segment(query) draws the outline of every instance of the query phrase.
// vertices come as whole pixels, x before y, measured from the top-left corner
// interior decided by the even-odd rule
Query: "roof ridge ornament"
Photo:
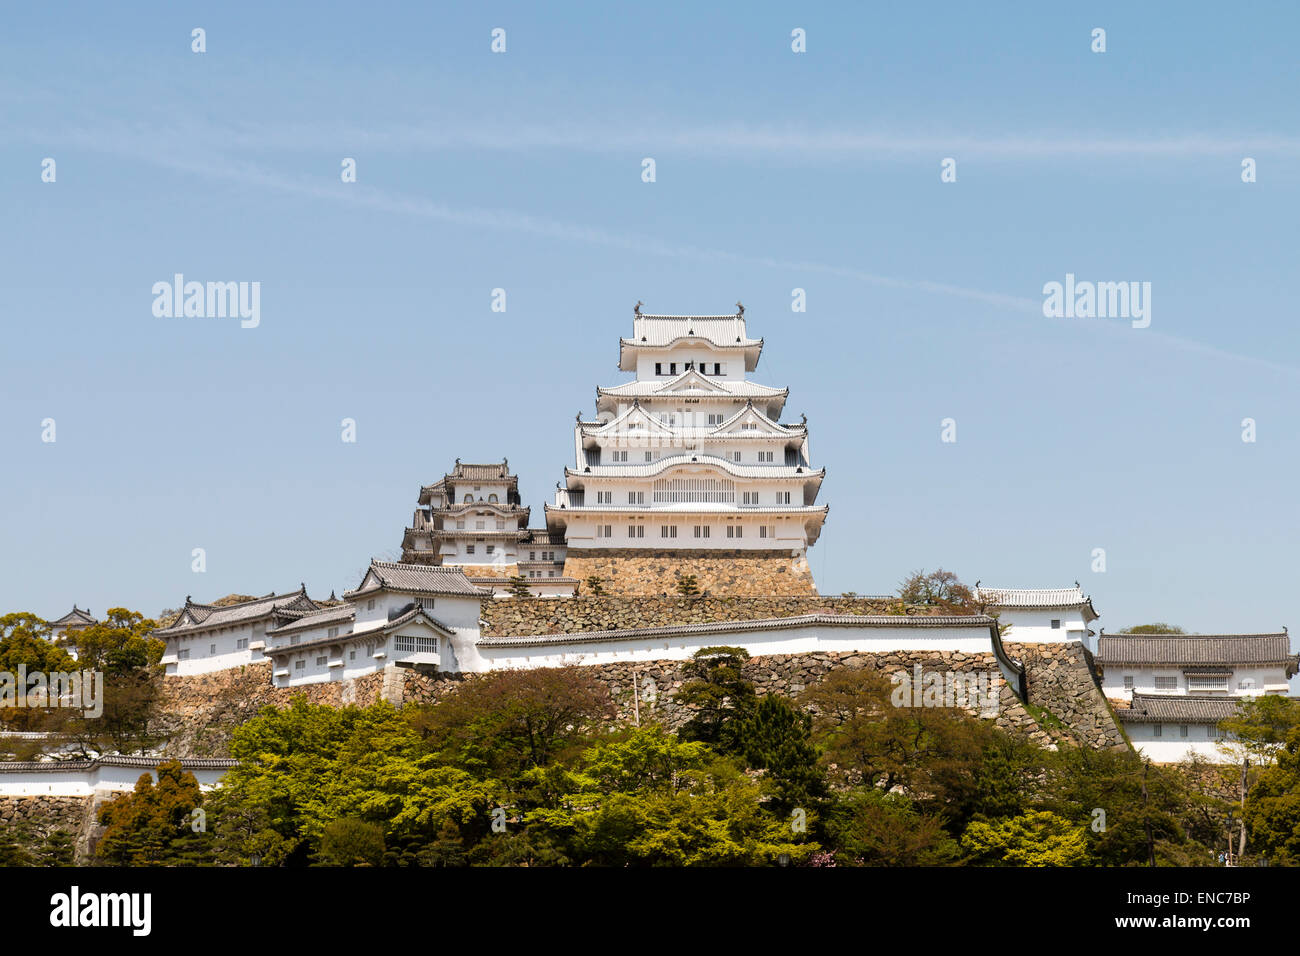
[[[634,307],[634,314],[640,317],[641,313],[642,301],[639,299]]]
[[[745,309],[742,303],[739,300],[736,304],[738,312],[737,313],[738,317],[743,317]]]

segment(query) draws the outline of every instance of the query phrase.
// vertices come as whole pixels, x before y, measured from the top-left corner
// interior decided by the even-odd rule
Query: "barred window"
[[[438,650],[438,638],[420,635],[398,635],[394,637],[394,648],[396,652],[419,653],[431,653],[436,654]]]

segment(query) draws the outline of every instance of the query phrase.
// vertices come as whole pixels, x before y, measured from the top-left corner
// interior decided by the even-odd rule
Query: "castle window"
[[[375,606],[375,600],[372,598],[367,601],[367,610],[373,610]]]
[[[597,504],[612,504],[612,491],[597,491]]]
[[[530,551],[529,554],[529,560],[536,560],[536,552],[534,551]]]
[[[291,646],[299,644],[300,636],[296,634],[290,636],[290,642],[289,642]]]
[[[327,656],[318,656],[315,660],[316,666],[325,666],[328,660]]]
[[[644,453],[645,461],[648,462],[652,462],[652,452],[647,451]]]
[[[686,362],[684,366],[685,371],[690,371],[694,370],[694,361],[690,362]]]
[[[635,505],[644,504],[644,491],[630,492],[628,494],[628,504],[633,504]]]
[[[217,645],[214,643],[210,645],[210,652],[209,650],[210,655],[216,655],[216,649]]]
[[[774,462],[774,451],[760,451],[758,454],[758,460],[761,462]]]
[[[490,555],[494,553],[495,546],[491,544],[487,544],[485,549],[486,553]]]
[[[666,526],[661,526],[661,538],[677,538],[677,526]]]
[[[498,495],[494,493],[490,493],[488,497],[489,503],[497,503],[499,500]]]
[[[184,661],[190,659],[190,649],[183,649],[179,650],[177,655],[178,661]]]
[[[607,524],[596,526],[596,538],[608,538],[612,537],[612,526]]]
[[[456,528],[459,530],[463,530],[465,527],[465,520],[459,518],[456,522]]]
[[[355,661],[356,657],[356,651],[352,649],[349,653],[349,661]]]
[[[553,570],[548,572],[548,577],[555,577],[557,574],[557,572]]]
[[[644,538],[644,525],[628,525],[628,538]]]
[[[670,363],[670,375],[677,375],[677,363],[673,362],[674,363]]]
[[[1187,738],[1189,735],[1189,725],[1184,724],[1179,726],[1179,732],[1180,738]]]
[[[777,504],[790,504],[790,497],[791,493],[788,491],[776,493],[776,500]]]
[[[734,451],[732,454],[732,460],[735,462],[741,462],[742,456],[741,451]]]
[[[482,520],[477,520],[476,523],[476,530],[485,530],[485,522]]]
[[[1051,619],[1051,629],[1060,629],[1061,625],[1060,619]]]
[[[1158,723],[1153,726],[1152,731],[1152,736],[1158,738],[1163,736],[1163,725]]]
[[[743,526],[737,525],[727,525],[727,538],[739,538],[743,537]]]
[[[472,494],[466,493],[463,498],[463,503],[470,503],[474,500]]]
[[[466,544],[466,554],[471,555],[475,553],[475,545],[471,544]]]
[[[1167,691],[1172,690],[1176,690],[1178,686],[1178,681],[1176,676],[1157,676],[1155,679],[1155,686],[1156,690],[1162,690]]]
[[[710,526],[705,525],[703,526],[694,526],[694,538],[706,538],[710,537]]]
[[[714,363],[713,370],[713,375],[721,375],[723,372],[723,366],[719,363]]]
[[[302,671],[305,667],[305,660],[299,660],[296,661],[294,666],[296,671]]]
[[[759,503],[757,491],[751,492],[747,491],[742,493],[743,497],[742,503],[746,505],[756,505]]]
[[[339,630],[339,626],[334,626],[327,629],[327,638],[334,638],[338,636]]]
[[[237,650],[244,650],[248,648],[249,643],[249,639],[245,638],[237,640]]]
[[[655,374],[658,376],[663,374],[662,367],[662,363],[656,362],[655,365]]]
[[[1125,675],[1123,679],[1124,687],[1125,691],[1131,691],[1134,689],[1135,681],[1135,677],[1132,675]]]
[[[717,425],[722,423],[723,419],[723,414],[709,414],[707,417],[707,424],[712,425]]]

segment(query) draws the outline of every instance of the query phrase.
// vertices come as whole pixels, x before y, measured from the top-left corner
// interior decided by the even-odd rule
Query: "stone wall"
[[[740,596],[773,596],[816,595],[817,590],[806,560],[788,550],[713,550],[705,552],[688,549],[646,551],[639,549],[571,549],[567,552],[563,576],[579,579],[586,591],[586,579],[592,575],[600,577],[605,591],[612,594],[635,595],[673,594],[680,575],[695,574],[699,589],[710,593]]]
[[[1025,665],[1027,687],[1030,705],[1044,710],[1071,729],[1072,734],[1080,743],[1097,748],[1126,748],[1128,744],[1116,717],[1099,687],[1088,651],[1078,642],[1054,644],[1004,642],[1004,648],[1009,656],[1019,660]]]
[[[227,757],[231,731],[269,705],[284,707],[297,696],[304,696],[312,703],[336,705],[353,704],[365,706],[379,700],[383,693],[384,671],[349,680],[287,688],[273,687],[270,662],[258,662],[241,668],[186,677],[165,677],[162,684],[161,719],[155,729],[168,738],[162,751],[165,756],[205,757]]]
[[[483,602],[481,615],[486,624],[483,629],[484,636],[515,636],[747,620],[786,617],[815,613],[878,615],[889,614],[924,615],[936,613],[933,607],[915,606],[904,607],[896,602],[862,598],[800,596],[726,597],[647,597],[593,596],[582,595],[570,599],[504,598]]]

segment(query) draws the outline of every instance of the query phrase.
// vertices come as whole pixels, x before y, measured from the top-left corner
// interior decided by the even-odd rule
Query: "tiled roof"
[[[1091,603],[1091,599],[1084,595],[1078,583],[1072,588],[1042,589],[1018,589],[975,587],[976,598],[994,607],[1022,609],[1042,608],[1046,609],[1055,608],[1066,609],[1083,608],[1085,621],[1095,620],[1098,616]]]
[[[755,340],[748,337],[743,316],[739,313],[728,315],[664,315],[640,313],[635,316],[633,337],[621,342],[634,346],[664,346],[680,338],[691,336],[703,338],[719,346],[758,346],[762,340]]]
[[[1222,696],[1163,695],[1147,695],[1134,693],[1128,709],[1118,711],[1124,723],[1159,723],[1163,722],[1215,724],[1234,715],[1239,703],[1245,698]]]
[[[737,477],[754,478],[789,479],[801,481],[824,479],[824,469],[815,470],[802,465],[742,464],[714,455],[691,455],[683,454],[664,458],[648,463],[636,463],[584,466],[583,471],[565,467],[566,476],[575,475],[599,477],[651,477],[671,468],[683,465],[700,464],[715,466]]]
[[[159,765],[175,758],[125,756],[111,755],[93,759],[36,761],[0,761],[0,773],[43,772],[75,772],[88,770],[98,766],[114,766],[156,770]],[[238,761],[227,758],[179,758],[184,770],[228,769],[237,765]]]
[[[524,529],[519,540],[520,545],[545,547],[554,546],[563,546],[565,542],[564,534],[557,532],[552,532],[548,529],[541,529]]]
[[[213,628],[229,626],[254,620],[270,615],[278,610],[315,610],[318,606],[306,596],[304,587],[297,591],[283,594],[272,594],[253,600],[225,606],[203,605],[192,602],[188,597],[181,614],[188,612],[196,623],[157,629],[154,633],[162,637],[209,630]]]
[[[987,632],[995,619],[982,615],[957,616],[945,615],[914,616],[892,615],[844,615],[815,613],[790,617],[642,628],[550,634],[530,636],[500,636],[479,638],[478,644],[488,646],[510,646],[585,643],[604,641],[627,641],[651,638],[748,631],[757,631],[816,625],[839,627],[900,627],[911,628],[978,627]]]
[[[472,585],[460,567],[400,563],[372,560],[366,578],[372,573],[380,579],[384,586],[393,590],[441,594],[474,596],[479,597],[485,596],[490,592]],[[365,593],[359,588],[345,593],[344,598],[350,598]]]
[[[681,377],[661,381],[645,380],[636,380],[615,386],[597,388],[598,398],[603,395],[618,397],[634,397],[645,398],[662,397],[669,398],[696,393],[707,395],[714,391],[705,389],[672,389],[671,386]],[[768,398],[788,396],[788,389],[768,386],[746,380],[710,379],[710,384],[718,386],[719,398]]]
[[[304,630],[338,621],[345,621],[355,619],[355,606],[348,604],[340,604],[303,615],[290,622],[267,631],[268,636],[276,635]]]
[[[459,479],[473,481],[493,481],[501,479],[508,479],[512,480],[516,477],[510,474],[508,468],[508,461],[504,460],[500,463],[484,463],[480,464],[456,462],[451,473],[447,474],[446,479]]]
[[[62,626],[89,625],[98,623],[98,620],[90,615],[88,611],[77,608],[75,603],[72,610],[56,620],[48,622],[51,626],[57,627]]]
[[[265,654],[273,658],[281,658],[299,652],[309,650],[317,650],[323,647],[353,643],[368,640],[375,640],[377,635],[385,635],[396,629],[403,627],[419,617],[423,618],[436,629],[448,636],[455,633],[455,629],[435,618],[421,607],[415,606],[397,618],[387,621],[379,621],[373,626],[369,626],[330,637],[321,637],[295,644],[286,644],[269,647],[265,650]]]
[[[655,505],[624,505],[618,504],[563,507],[547,504],[543,507],[548,515],[566,513],[591,514],[601,513],[610,514],[629,514],[646,515],[648,520],[654,517],[665,517],[700,514],[730,518],[736,518],[752,514],[786,514],[810,516],[825,516],[829,510],[829,505],[771,505],[765,506],[696,503],[690,504]]]
[[[1291,653],[1288,634],[1283,633],[1191,635],[1102,634],[1098,639],[1098,648],[1095,659],[1098,664],[1133,664],[1174,666],[1185,665],[1213,665],[1224,664],[1287,665],[1289,673],[1294,671],[1297,657]]]

